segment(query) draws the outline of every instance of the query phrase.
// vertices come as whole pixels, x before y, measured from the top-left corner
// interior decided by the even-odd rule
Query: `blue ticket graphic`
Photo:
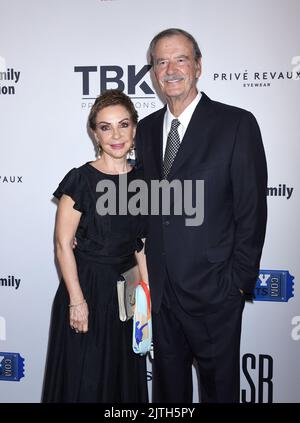
[[[265,301],[286,302],[294,296],[294,276],[290,275],[289,271],[283,270],[260,270],[259,276],[257,280],[256,285],[254,292],[255,296],[254,301]]]
[[[9,381],[20,381],[21,378],[24,377],[24,360],[19,353],[5,352],[0,352],[0,380]]]

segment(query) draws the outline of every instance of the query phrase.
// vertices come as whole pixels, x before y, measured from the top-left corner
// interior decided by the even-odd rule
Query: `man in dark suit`
[[[177,29],[168,29],[155,36],[150,45],[150,58],[158,85],[167,102],[166,106],[145,118],[139,123],[136,139],[137,156],[144,169],[146,179],[149,183],[154,180],[204,181],[204,218],[201,225],[187,226],[185,213],[149,217],[149,228],[145,249],[148,264],[153,316],[154,354],[153,379],[153,401],[158,402],[192,402],[192,363],[195,359],[199,367],[201,398],[202,402],[238,402],[240,387],[240,340],[242,315],[245,299],[252,296],[258,273],[265,233],[267,210],[266,202],[267,174],[265,155],[259,128],[254,116],[248,111],[213,101],[203,93],[198,92],[196,84],[201,72],[201,52],[195,39],[187,32]]]

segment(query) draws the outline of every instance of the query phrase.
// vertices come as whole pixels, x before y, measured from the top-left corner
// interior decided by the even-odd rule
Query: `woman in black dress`
[[[147,281],[147,275],[143,250],[144,227],[141,215],[135,216],[128,213],[124,215],[118,214],[119,185],[133,181],[142,177],[139,171],[128,164],[127,155],[133,145],[137,121],[137,113],[129,97],[117,90],[108,90],[96,99],[89,116],[89,125],[94,134],[101,154],[99,158],[67,173],[54,194],[59,200],[55,232],[57,256],[62,275],[62,279],[54,299],[42,402],[148,402],[145,358],[134,353],[132,349],[132,320],[125,322],[119,321],[116,283],[119,275],[134,265],[138,261],[143,279]],[[102,193],[96,191],[96,187],[99,181],[110,181],[116,188],[116,214],[112,213],[101,216],[96,208],[96,203]],[[73,248],[74,237],[78,245]]]

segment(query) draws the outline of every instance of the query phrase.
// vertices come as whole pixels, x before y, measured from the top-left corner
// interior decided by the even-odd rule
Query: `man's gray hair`
[[[153,66],[155,63],[154,57],[154,53],[157,42],[161,39],[165,37],[170,37],[176,35],[180,35],[185,37],[189,40],[190,40],[193,46],[194,52],[194,57],[195,61],[198,61],[202,56],[200,49],[197,42],[193,36],[191,34],[184,30],[177,28],[170,28],[165,30],[164,30],[157,34],[152,40],[149,47],[150,63]]]

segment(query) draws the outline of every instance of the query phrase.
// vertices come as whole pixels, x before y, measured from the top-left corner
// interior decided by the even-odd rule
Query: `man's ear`
[[[196,79],[197,79],[201,76],[202,70],[202,63],[201,58],[199,58],[196,63]]]

